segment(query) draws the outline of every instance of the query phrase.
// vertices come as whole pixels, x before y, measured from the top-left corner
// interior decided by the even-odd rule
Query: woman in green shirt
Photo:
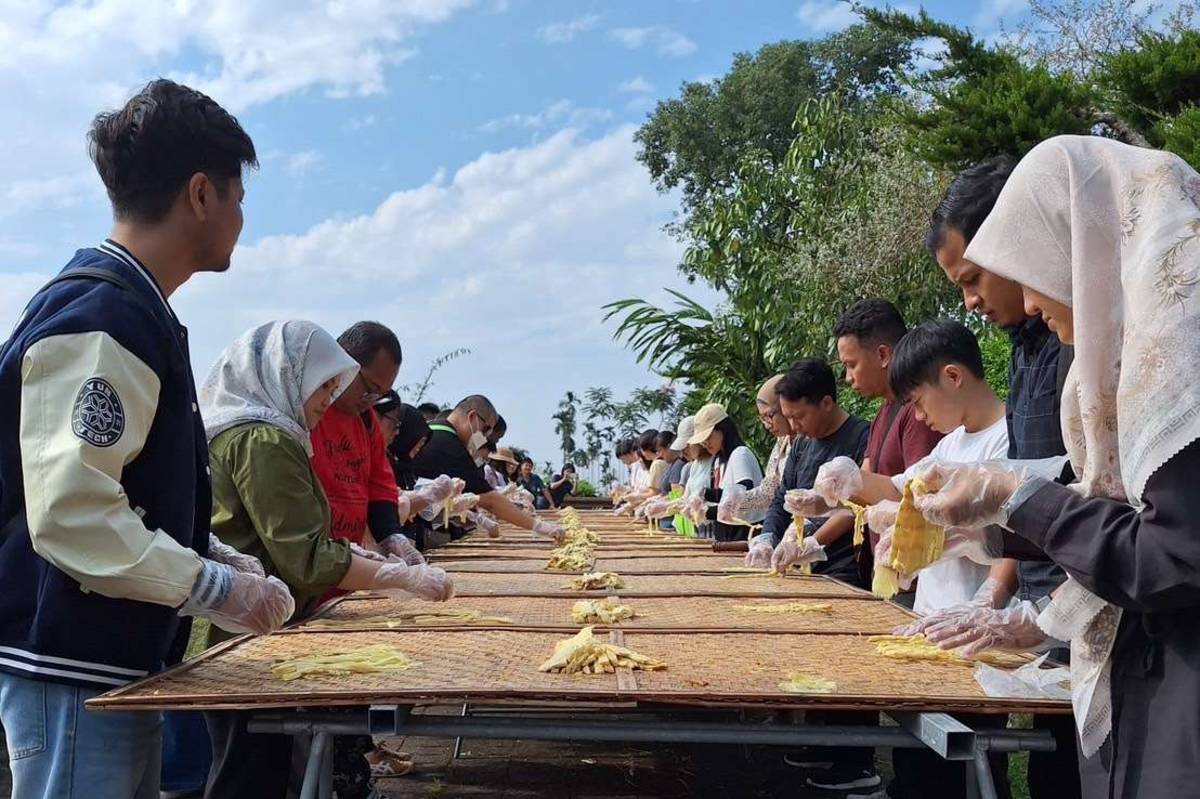
[[[401,591],[434,601],[448,600],[454,592],[450,577],[441,569],[426,565],[409,565],[398,559],[385,560],[346,541],[329,537],[330,506],[309,461],[312,452],[309,433],[335,398],[356,376],[359,366],[323,328],[305,321],[271,322],[246,332],[220,355],[199,394],[209,444],[213,502],[212,532],[225,543],[261,559],[266,573],[283,579],[295,597],[298,618],[310,612],[327,589]],[[246,732],[244,713],[206,713],[214,750],[214,763],[205,795],[223,797],[283,797],[286,792],[292,740],[287,736],[251,735]],[[214,629],[209,634],[210,645],[227,636]]]

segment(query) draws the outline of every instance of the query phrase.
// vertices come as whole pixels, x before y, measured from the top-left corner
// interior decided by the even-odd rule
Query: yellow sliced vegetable
[[[318,675],[342,675],[358,673],[397,672],[409,670],[418,664],[402,652],[391,646],[380,644],[359,648],[318,655],[308,655],[278,662],[271,667],[272,672],[279,680],[288,681]]]
[[[787,680],[779,684],[780,690],[788,693],[823,694],[832,693],[837,690],[837,684],[833,681],[825,678],[797,672],[792,672],[788,674]]]

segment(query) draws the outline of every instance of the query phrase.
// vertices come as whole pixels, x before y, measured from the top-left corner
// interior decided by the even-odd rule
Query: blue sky
[[[84,151],[90,116],[121,102],[145,81],[161,74],[191,83],[236,113],[255,141],[263,164],[248,181],[245,230],[229,274],[198,276],[172,301],[192,332],[194,367],[200,380],[222,347],[253,324],[275,318],[308,317],[336,333],[358,318],[380,319],[398,331],[407,354],[399,382],[417,381],[434,356],[460,346],[473,351],[438,373],[432,398],[450,403],[467,393],[487,392],[509,420],[510,441],[557,460],[551,413],[565,390],[606,384],[622,395],[633,387],[660,383],[615,342],[601,319],[601,303],[630,295],[664,300],[663,287],[682,288],[712,303],[718,298],[685,284],[674,271],[681,248],[660,230],[676,207],[676,198],[657,194],[635,157],[631,133],[658,99],[675,95],[682,81],[711,79],[726,72],[733,54],[782,39],[820,36],[852,21],[846,5],[830,0],[626,0],[608,3],[519,0],[372,0],[317,3],[276,0],[99,0],[59,5],[31,0],[0,0],[0,87],[7,123],[0,132],[0,330],[8,331],[29,295],[79,248],[97,243],[110,227],[106,199]],[[990,35],[1025,12],[1024,0],[928,3],[930,11]]]

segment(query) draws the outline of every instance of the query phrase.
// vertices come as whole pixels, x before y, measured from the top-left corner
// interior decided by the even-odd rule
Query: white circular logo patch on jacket
[[[125,415],[119,398],[113,386],[102,378],[91,378],[83,383],[74,405],[72,419],[72,429],[77,437],[97,447],[107,447],[116,443],[123,433],[125,426]]]

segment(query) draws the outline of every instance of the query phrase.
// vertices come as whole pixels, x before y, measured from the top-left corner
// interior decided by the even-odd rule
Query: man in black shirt
[[[836,379],[829,365],[820,359],[805,359],[796,363],[780,381],[777,388],[782,413],[787,418],[794,433],[799,436],[788,455],[781,482],[765,519],[762,533],[753,540],[746,560],[749,565],[762,567],[772,565],[772,556],[792,522],[792,517],[784,507],[784,496],[789,489],[811,489],[821,465],[836,457],[847,456],[860,464],[865,452],[870,426],[865,420],[851,415],[838,406]],[[806,535],[822,532],[830,538],[822,553],[824,557],[811,560],[813,573],[823,574],[857,584],[858,571],[853,554],[852,536],[845,535],[853,529],[853,516],[840,514],[824,518],[805,519]]]
[[[564,533],[561,525],[538,519],[518,508],[504,496],[494,490],[485,478],[482,466],[486,458],[486,446],[497,422],[498,415],[492,403],[483,395],[471,395],[460,402],[444,421],[429,423],[431,436],[416,458],[415,470],[418,477],[433,479],[443,474],[465,481],[465,491],[479,495],[478,507],[502,520],[531,531],[538,535],[560,540]]]
[[[1065,454],[1059,415],[1062,387],[1073,357],[1073,348],[1062,344],[1039,316],[1026,316],[1021,286],[989,272],[964,258],[966,248],[994,205],[1016,162],[1002,155],[963,171],[952,183],[934,212],[926,244],[947,277],[961,290],[965,307],[1008,331],[1012,344],[1009,371],[1009,394],[1006,405],[1010,458],[1028,460]],[[1028,771],[1031,799],[1072,799],[1081,796],[1074,726],[1071,716],[1035,716],[1035,727],[1052,730],[1058,746],[1055,752],[1031,752]],[[1035,602],[1048,595],[1065,581],[1066,575],[1058,564],[1048,561],[1018,561],[1019,599]],[[1053,657],[1066,661],[1068,650],[1054,651]]]

